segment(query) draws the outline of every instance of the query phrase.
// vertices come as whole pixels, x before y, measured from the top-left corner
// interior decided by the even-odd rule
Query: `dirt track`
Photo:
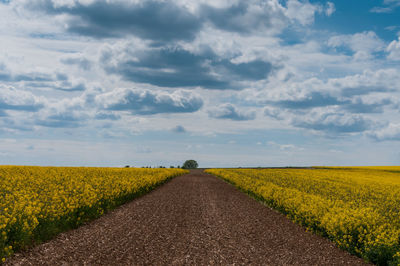
[[[61,234],[53,240],[32,249],[27,252],[17,254],[7,261],[6,265],[36,265],[40,264],[55,265],[149,265],[192,264],[196,265],[219,264],[290,265],[294,264],[307,265],[362,265],[363,261],[335,247],[330,241],[307,232],[299,226],[294,224],[284,216],[257,202],[228,184],[199,170],[195,170],[190,174],[178,177],[152,192],[120,207],[104,216],[75,230]]]

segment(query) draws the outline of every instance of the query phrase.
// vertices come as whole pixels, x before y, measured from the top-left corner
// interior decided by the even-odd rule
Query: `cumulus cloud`
[[[121,119],[121,116],[115,113],[116,112],[104,111],[99,111],[95,114],[94,118],[100,120],[117,120]]]
[[[73,92],[76,91],[85,91],[87,88],[86,81],[80,77],[79,79],[73,78],[71,79],[67,74],[56,71],[47,70],[26,72],[22,71],[12,71],[4,64],[0,64],[0,81],[7,83],[13,86],[17,86],[39,88],[51,88],[57,90]]]
[[[358,33],[351,35],[337,35],[330,38],[327,43],[330,47],[339,48],[344,47],[349,49],[354,52],[355,59],[365,59],[369,58],[370,54],[376,52],[384,50],[385,45],[383,41],[377,36],[375,32],[371,31],[366,31],[364,32]]]
[[[379,141],[392,140],[400,141],[400,124],[393,123],[389,123],[387,126],[377,130],[369,133],[368,135],[373,138]]]
[[[4,117],[0,119],[0,132],[9,132],[7,133],[24,132],[31,131],[34,129],[32,124],[28,121],[20,119],[18,119],[14,117]]]
[[[327,16],[331,16],[336,10],[334,3],[330,2],[327,2],[326,5],[325,13]]]
[[[276,108],[268,106],[264,109],[264,115],[271,117],[277,120],[283,120],[285,119],[284,110],[280,109],[281,108]]]
[[[237,121],[254,120],[256,116],[255,112],[251,111],[244,111],[238,110],[234,105],[227,103],[229,104],[224,104],[216,108],[212,108],[209,112],[209,116],[214,118],[221,119],[228,119]]]
[[[305,95],[299,98],[293,99],[283,100],[271,102],[271,104],[281,107],[291,109],[309,109],[317,107],[335,105],[340,105],[348,102],[348,100],[341,101],[336,97],[316,91],[312,91],[307,95]]]
[[[382,113],[384,107],[394,103],[388,98],[381,99],[374,97],[368,99],[365,97],[357,97],[351,98],[334,96],[316,91],[313,91],[308,94],[303,96],[303,97],[290,100],[285,100],[270,102],[270,104],[283,108],[291,109],[293,110],[310,109],[318,107],[332,106],[336,106],[341,108],[351,113]],[[265,112],[267,114],[273,117],[273,114]]]
[[[375,71],[367,70],[360,74],[353,75],[337,78],[331,78],[325,81],[318,78],[312,78],[297,82],[289,82],[274,89],[263,90],[258,93],[251,95],[249,90],[249,95],[241,95],[246,101],[256,103],[260,105],[265,104],[272,105],[283,108],[294,109],[307,109],[324,106],[345,106],[361,102],[366,103],[367,97],[369,97],[368,104],[379,103],[386,104],[390,103],[380,97],[385,94],[387,99],[389,95],[394,96],[393,92],[400,91],[400,71],[393,68],[388,68]]]
[[[81,54],[75,54],[77,55],[73,55],[63,56],[60,60],[63,64],[72,65],[76,65],[83,70],[90,70],[92,66],[92,62],[83,55]]]
[[[0,95],[0,111],[9,110],[19,111],[34,112],[38,111],[44,107],[45,100],[32,94],[32,93],[27,91],[21,90],[8,86],[0,85],[1,94]]]
[[[98,38],[108,38],[123,37],[127,35],[134,35],[144,39],[156,41],[192,40],[201,27],[201,21],[184,7],[179,6],[172,2],[154,1],[107,1],[103,0],[95,1],[77,1],[38,0],[29,2],[26,6],[55,15],[67,15],[66,24],[68,31],[76,34]]]
[[[305,26],[313,23],[315,14],[322,11],[322,8],[318,5],[314,5],[308,2],[301,2],[297,0],[288,0],[287,3],[287,8],[284,12],[287,17],[292,20],[298,21],[301,25]]]
[[[32,1],[19,1],[26,9],[44,12],[50,15],[62,17],[68,31],[75,34],[97,38],[118,38],[130,35],[160,43],[183,40],[188,41],[194,40],[199,32],[204,29],[205,25],[209,25],[220,30],[242,34],[254,33],[271,34],[278,34],[291,23],[295,24],[299,23],[304,26],[313,23],[315,13],[324,13],[328,16],[334,12],[334,5],[328,2],[325,8],[318,4],[313,4],[307,1],[290,0],[284,5],[275,0],[259,1],[226,2],[222,1],[201,1],[191,2],[178,0],[169,2],[156,0],[140,1],[115,1],[97,0],[89,1],[73,0],[69,1],[51,0],[34,0]]]
[[[335,133],[333,134],[353,133],[362,132],[368,130],[372,125],[372,121],[371,121],[360,115],[356,114],[352,114],[328,111],[319,110],[317,111],[313,111],[305,116],[296,116],[291,120],[291,124],[296,127],[315,130],[324,132],[328,134]]]
[[[203,4],[200,8],[200,14],[205,20],[210,22],[215,27],[219,29],[231,32],[235,32],[245,34],[256,31],[265,33],[266,32],[276,32],[282,29],[286,24],[286,18],[284,12],[284,8],[273,1],[267,1],[261,4],[262,3],[254,4],[256,3],[244,2],[240,2],[227,7],[216,7]]]
[[[172,132],[179,133],[185,133],[186,131],[186,130],[183,126],[179,125],[175,126],[177,127],[172,128]]]
[[[136,49],[133,52],[128,45],[122,46],[108,47],[108,49],[104,49],[101,56],[101,61],[107,72],[119,75],[128,80],[141,83],[146,83],[163,87],[201,87],[209,89],[238,89],[238,82],[245,81],[254,81],[266,79],[276,67],[270,63],[259,59],[246,62],[237,63],[233,63],[230,58],[222,58],[217,55],[208,47],[197,52],[192,52],[181,47],[167,47],[147,49],[144,50]],[[123,58],[118,57],[120,53],[124,54]]]
[[[351,113],[382,113],[384,112],[384,108],[388,106],[393,106],[395,103],[389,98],[380,98],[375,96],[373,97],[358,97],[354,98],[351,102],[344,104],[343,105],[343,109]]]
[[[125,119],[154,115],[143,120],[171,119],[170,115],[155,115],[167,113],[194,113],[206,106],[218,102],[228,102],[245,90],[252,95],[234,99],[231,103],[204,110],[211,118],[238,121],[255,120],[257,111],[263,110],[265,115],[278,120],[276,124],[332,134],[350,134],[370,130],[374,119],[399,105],[400,75],[394,62],[386,64],[369,60],[386,52],[388,60],[398,60],[398,39],[387,45],[373,30],[349,35],[336,35],[307,27],[321,16],[333,16],[336,6],[331,2],[320,3],[298,0],[211,1],[161,0],[138,1],[76,0],[22,0],[9,4],[22,17],[26,14],[19,9],[23,6],[31,11],[32,21],[39,22],[41,16],[47,18],[38,25],[54,19],[55,23],[39,32],[31,32],[26,38],[35,37],[35,47],[27,55],[35,54],[39,56],[50,51],[54,58],[37,61],[38,67],[20,67],[14,62],[10,68],[0,63],[0,82],[30,91],[37,104],[30,108],[28,102],[17,103],[0,97],[0,117],[7,118],[15,113],[10,110],[32,111],[33,122],[44,127],[77,127],[89,124],[124,124]],[[186,128],[176,123],[166,127],[175,132],[184,132]],[[44,95],[49,102],[42,106],[36,95]],[[94,82],[102,83],[100,91],[92,91]],[[128,86],[141,87],[146,89],[114,89]],[[257,122],[246,122],[253,127],[269,127],[270,125],[253,126]],[[56,37],[62,38],[63,47],[54,49],[60,42]],[[225,122],[213,120],[221,129]],[[360,73],[360,69],[371,69]]]
[[[330,135],[340,134],[341,135],[367,131],[377,123],[368,116],[370,114],[378,114],[386,112],[396,112],[399,102],[399,96],[396,92],[400,91],[400,72],[396,69],[384,69],[377,71],[365,71],[361,74],[351,75],[341,78],[332,78],[325,81],[316,78],[312,78],[301,82],[292,82],[277,89],[264,90],[249,97],[250,92],[242,91],[247,94],[242,97],[247,104],[265,105],[263,114],[292,126],[300,128],[323,132]]]
[[[90,117],[85,101],[82,97],[77,97],[73,98],[67,98],[57,101],[48,104],[48,106],[39,113],[35,120],[34,124],[45,127],[62,128],[74,128],[82,126]]]
[[[203,105],[203,101],[201,97],[196,94],[189,91],[182,90],[178,90],[172,93],[159,90],[125,89],[122,88],[118,89],[114,89],[113,91],[95,96],[95,100],[100,107],[106,110],[121,111],[128,111],[134,114],[149,115],[163,113],[189,113],[198,111]]]
[[[87,88],[86,81],[82,79],[79,79],[75,80],[63,80],[50,83],[29,84],[36,87],[48,87],[53,89],[62,91],[67,92],[81,92],[87,90]]]
[[[395,60],[400,61],[400,38],[399,36],[398,40],[394,40],[387,46],[386,50],[388,53],[388,54],[387,58],[391,60]]]
[[[48,73],[35,72],[21,73],[13,73],[5,67],[3,66],[2,70],[0,67],[0,81],[7,82],[46,82],[53,81],[54,79],[53,75],[52,75]]]

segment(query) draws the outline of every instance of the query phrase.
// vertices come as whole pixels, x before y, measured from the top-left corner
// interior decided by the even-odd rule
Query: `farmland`
[[[209,169],[207,172],[222,178],[272,207],[286,214],[289,218],[311,230],[332,240],[337,246],[361,257],[371,262],[383,265],[389,263],[400,264],[400,218],[399,214],[400,206],[400,167],[357,167],[345,168],[341,167],[331,168],[322,167],[312,169]]]
[[[60,234],[52,240],[17,254],[6,260],[5,265],[166,265],[350,265],[367,265],[363,260],[338,248],[328,239],[306,231],[299,225],[294,223],[278,212],[266,207],[221,179],[205,173],[201,170],[191,170],[189,174],[179,176],[155,190],[131,201],[98,218],[75,229]]]
[[[0,166],[0,257],[3,261],[15,251],[30,246],[35,243],[44,241],[63,231],[73,228],[100,216],[105,212],[156,187],[169,179],[187,172],[181,169],[148,169],[126,168],[96,168],[74,167],[41,167],[19,166]]]

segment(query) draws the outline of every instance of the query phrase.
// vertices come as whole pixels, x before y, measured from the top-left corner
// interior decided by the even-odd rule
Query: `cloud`
[[[119,38],[128,36],[134,36],[159,43],[183,40],[192,42],[205,25],[211,25],[215,28],[225,31],[243,34],[253,33],[260,34],[278,34],[291,23],[295,24],[299,23],[304,26],[313,23],[316,12],[323,13],[329,16],[334,12],[334,5],[328,1],[325,9],[319,4],[312,4],[307,1],[288,0],[285,7],[278,1],[247,1],[228,3],[230,2],[202,1],[191,2],[185,1],[159,1],[155,0],[143,1],[71,0],[67,1],[59,0],[35,0],[31,1],[21,1],[25,9],[44,12],[48,15],[54,15],[62,19],[67,31],[80,35],[98,38]]]
[[[183,126],[179,125],[178,125],[172,129],[172,132],[179,133],[185,133],[186,131],[186,130]]]
[[[382,113],[384,107],[394,103],[388,98],[381,99],[374,97],[367,102],[362,97],[352,98],[340,97],[336,97],[316,91],[313,91],[301,98],[297,98],[292,100],[285,100],[270,102],[272,105],[283,108],[295,110],[299,110],[310,109],[318,107],[336,106],[351,113]],[[271,113],[269,109],[266,109],[264,113],[267,115],[274,117],[275,115]]]
[[[182,90],[178,90],[172,93],[159,90],[124,89],[123,89],[115,89],[110,92],[102,94],[96,96],[95,100],[100,107],[106,110],[119,111],[128,111],[134,114],[149,115],[163,113],[189,113],[198,111],[203,105],[203,100],[197,95],[189,91]]]
[[[266,143],[270,146],[279,148],[279,150],[283,151],[287,151],[300,150],[298,151],[304,150],[304,148],[300,148],[295,145],[291,144],[279,144],[273,141],[269,141]]]
[[[372,121],[369,120],[360,115],[356,114],[341,113],[333,111],[324,111],[314,111],[310,113],[305,116],[303,115],[294,117],[291,121],[291,124],[296,127],[315,130],[324,132],[328,134],[332,133],[337,134],[356,133],[365,131],[369,129],[372,125]]]
[[[52,81],[55,79],[54,78],[51,74],[38,72],[18,73],[12,73],[3,63],[3,65],[0,69],[0,81],[7,82],[47,82]]]
[[[234,63],[230,59],[222,58],[217,55],[208,47],[202,49],[196,53],[187,50],[181,47],[166,47],[132,51],[128,44],[122,48],[120,46],[103,50],[101,58],[102,63],[107,72],[119,75],[125,79],[131,81],[150,84],[163,87],[201,87],[209,89],[236,89],[241,88],[238,83],[244,81],[254,81],[266,79],[276,67],[270,63],[259,59],[246,62]],[[125,55],[122,59],[118,58],[121,53]]]
[[[308,95],[304,96],[304,97],[291,100],[284,100],[273,102],[271,103],[274,105],[285,108],[292,109],[307,109],[324,106],[337,105],[341,105],[350,101],[346,100],[348,101],[341,101],[337,98],[317,91],[313,91]]]
[[[229,104],[224,104],[216,108],[209,110],[209,116],[214,118],[221,119],[228,119],[237,121],[254,120],[256,116],[255,112],[249,111],[251,112],[246,112],[238,110],[234,105],[227,103]]]
[[[27,91],[21,90],[11,87],[0,85],[1,94],[0,95],[0,111],[9,110],[19,111],[34,112],[38,111],[44,107],[44,99],[38,97]]]
[[[285,119],[284,114],[284,110],[282,110],[279,108],[275,108],[267,106],[264,110],[264,115],[271,117],[277,120],[283,120]]]
[[[400,124],[393,123],[389,123],[387,126],[375,131],[369,133],[368,136],[369,136],[379,141],[389,141],[391,140],[400,141]]]
[[[90,70],[92,67],[92,62],[86,58],[82,54],[78,54],[76,55],[70,55],[62,57],[60,60],[63,64],[72,65],[76,65],[83,70]]]
[[[33,131],[33,126],[31,122],[29,121],[9,116],[10,117],[4,117],[0,119],[0,127],[1,131],[12,133],[24,131],[26,132],[29,131]]]
[[[376,34],[375,32],[371,31],[366,31],[364,32],[358,33],[351,35],[337,35],[330,38],[327,43],[328,46],[336,48],[344,48],[342,47],[348,48],[354,52],[355,59],[368,59],[371,53],[382,51],[384,50],[385,44]]]
[[[100,111],[95,114],[94,118],[100,120],[117,120],[121,119],[121,116],[112,112],[111,112]]]
[[[264,110],[264,114],[281,120],[283,111],[308,111],[315,108],[324,107],[334,107],[346,112],[361,113],[381,113],[384,107],[393,107],[400,100],[396,92],[400,90],[400,71],[393,68],[388,68],[375,71],[367,70],[361,74],[351,75],[339,78],[332,78],[324,80],[315,77],[301,81],[284,81],[273,85],[269,85],[264,89],[259,90],[249,89],[243,90],[235,96],[236,100],[243,104],[264,107],[268,107]]]
[[[82,120],[83,120],[81,116],[75,113],[61,113],[57,114],[47,116],[45,119],[37,119],[34,124],[45,127],[62,128],[76,128],[82,126]]]
[[[400,1],[396,0],[384,0],[383,2],[384,6],[379,6],[373,7],[370,11],[370,12],[375,13],[390,13],[394,11],[399,5],[400,7]]]
[[[394,10],[393,9],[392,7],[374,7],[370,9],[370,12],[375,13],[390,13]]]
[[[196,34],[200,29],[202,25],[201,21],[184,7],[179,6],[172,2],[154,1],[108,1],[104,0],[94,1],[75,1],[37,0],[27,4],[27,8],[32,7],[52,15],[68,15],[65,23],[68,31],[75,34],[99,38],[107,38],[124,37],[128,35],[134,35],[144,39],[161,42],[165,42],[179,40],[193,40]]]
[[[336,10],[334,3],[331,2],[327,2],[326,5],[325,13],[328,17],[332,15]]]
[[[88,107],[83,97],[76,97],[74,98],[65,98],[61,100],[54,102],[50,103],[39,113],[34,122],[36,126],[37,125],[45,127],[60,128],[75,128],[83,126],[90,117]]]
[[[87,88],[84,80],[80,79],[82,80],[70,81],[68,80],[56,83],[50,87],[54,88],[54,89],[68,92],[85,91]]]
[[[284,8],[278,5],[274,1],[270,1],[263,4],[257,4],[246,2],[240,2],[228,7],[216,7],[202,4],[199,12],[202,18],[209,22],[215,27],[224,31],[235,32],[243,34],[260,31],[264,33],[267,31],[272,32],[276,30],[276,28],[281,28],[286,24],[284,12]]]
[[[400,61],[400,38],[399,36],[398,40],[394,40],[387,46],[386,51],[387,52],[389,53],[387,57],[387,58],[391,60]]]
[[[301,2],[297,0],[288,0],[286,4],[287,8],[284,12],[286,16],[290,19],[295,21],[299,23],[303,26],[309,25],[313,23],[315,14],[318,13],[322,12],[322,10],[321,6],[312,4],[307,1],[305,2]]]
[[[394,104],[390,98],[379,99],[375,99],[375,97],[368,102],[363,99],[363,98],[359,97],[354,99],[349,103],[347,103],[343,105],[343,109],[351,113],[383,113],[383,111],[384,107],[389,106]]]
[[[324,86],[330,86],[339,90],[342,96],[351,97],[351,96],[360,95],[371,94],[376,92],[387,93],[398,91],[400,88],[399,84],[400,80],[400,70],[393,68],[387,68],[381,69],[375,71],[367,70],[359,74],[346,76],[341,78],[335,78],[329,79],[328,83]]]
[[[49,70],[45,71],[34,71],[30,72],[14,71],[10,71],[5,64],[0,64],[0,81],[6,82],[13,85],[18,86],[25,88],[27,87],[42,88],[51,88],[57,90],[74,92],[77,91],[86,91],[86,82],[83,78],[77,79],[70,79],[67,74]]]
[[[246,91],[241,92],[246,94],[240,97],[248,104],[256,104],[261,106],[265,105],[264,113],[265,115],[288,124],[295,127],[319,131],[331,136],[347,134],[366,131],[371,129],[377,122],[373,121],[368,114],[378,114],[386,112],[397,112],[399,100],[399,96],[396,92],[400,91],[400,72],[396,69],[382,69],[377,71],[365,71],[361,74],[351,75],[341,78],[332,78],[325,81],[316,78],[312,78],[301,82],[292,82],[275,89],[264,90],[253,95]]]

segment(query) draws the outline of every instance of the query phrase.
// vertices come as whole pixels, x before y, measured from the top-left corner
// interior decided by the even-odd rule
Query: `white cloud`
[[[36,96],[30,92],[17,89],[16,88],[2,85],[0,85],[0,92],[1,90],[0,99],[0,111],[3,110],[26,111],[31,112],[35,112],[42,108],[46,102],[45,98]]]
[[[388,44],[378,37],[379,32],[368,31],[349,35],[342,35],[310,26],[324,16],[335,16],[336,8],[333,2],[318,4],[305,0],[254,0],[248,1],[230,0],[176,0],[148,6],[162,9],[141,9],[145,2],[138,0],[97,1],[103,5],[93,5],[95,0],[16,0],[7,5],[0,4],[0,62],[0,80],[14,89],[10,91],[0,86],[0,119],[1,133],[10,132],[27,136],[30,129],[35,136],[62,138],[80,138],[85,135],[95,143],[89,150],[96,146],[98,139],[116,139],[125,145],[124,137],[143,134],[143,151],[153,151],[146,160],[163,157],[158,141],[147,131],[162,132],[167,136],[183,131],[189,142],[197,143],[192,138],[207,138],[206,142],[221,142],[219,134],[242,134],[247,143],[265,143],[265,135],[277,134],[275,152],[287,154],[281,157],[280,162],[287,162],[289,150],[299,152],[305,134],[313,139],[322,136],[321,147],[327,143],[325,136],[349,138],[376,131],[377,139],[384,139],[383,135],[396,140],[394,129],[379,128],[390,120],[393,125],[399,124],[398,111],[400,100],[400,74],[397,64],[400,39]],[[157,16],[147,16],[160,23],[154,29],[130,13],[144,10]],[[46,9],[23,8],[33,3],[48,3],[51,12],[44,14]],[[180,24],[178,19],[175,28],[161,22],[181,17],[190,24]],[[295,135],[294,145],[280,139],[282,131]],[[60,146],[60,154],[67,149],[72,155],[83,146],[79,143],[72,148],[67,145]],[[267,158],[269,153],[255,154],[250,144],[248,158]],[[169,151],[175,156],[180,154],[172,138]],[[232,157],[222,144],[218,149],[223,150],[229,162]],[[257,70],[273,66],[267,76]],[[134,147],[128,148],[126,154],[142,152]],[[317,151],[314,159],[318,160],[324,147]],[[207,151],[201,157],[208,160],[211,152]],[[129,157],[112,153],[118,160]],[[61,7],[74,7],[72,13]],[[95,19],[98,14],[100,18],[108,17],[112,20]],[[387,59],[381,56],[383,51],[387,51]],[[41,145],[35,145],[35,152],[39,151]],[[100,156],[98,152],[86,158]],[[20,149],[26,152],[27,143]],[[260,145],[256,145],[261,150],[268,150]],[[190,153],[185,150],[184,159]],[[212,87],[209,82],[219,83]],[[389,6],[395,2],[385,1]],[[242,163],[243,156],[236,159]],[[242,145],[238,140],[234,146]],[[139,154],[140,159],[147,154]]]
[[[373,7],[370,11],[370,12],[375,13],[389,13],[393,12],[396,7],[400,6],[400,1],[398,0],[384,0],[383,2],[384,6],[379,6]]]
[[[238,121],[254,120],[257,114],[253,111],[247,110],[241,110],[237,109],[234,105],[227,103],[229,104],[223,104],[216,108],[210,108],[208,112],[210,117],[220,119],[228,119]]]
[[[377,36],[375,32],[371,31],[364,32],[358,33],[351,35],[337,35],[332,37],[328,40],[327,45],[335,48],[346,47],[352,50],[358,58],[364,58],[368,59],[371,53],[384,50],[385,45],[383,41]]]
[[[287,3],[287,9],[285,10],[285,14],[289,19],[294,20],[298,22],[302,25],[304,26],[312,24],[314,20],[315,13],[320,12],[321,12],[321,7],[317,5],[314,5],[308,2],[303,3],[297,0],[288,0]]]
[[[386,127],[380,129],[369,133],[369,136],[375,138],[375,139],[380,141],[391,140],[395,140],[399,141],[400,139],[400,124],[393,123],[389,123]]]
[[[386,51],[389,53],[387,57],[391,60],[400,60],[400,38],[399,36],[398,40],[394,40],[387,46]]]
[[[355,114],[343,113],[334,109],[328,108],[321,108],[311,111],[307,116],[301,115],[296,115],[291,119],[290,123],[294,126],[301,128],[323,132],[329,135],[331,134],[335,135],[356,133],[363,132],[371,128],[373,122],[361,115]]]
[[[326,6],[325,13],[327,16],[331,16],[336,10],[334,3],[330,2],[327,2]]]
[[[102,108],[106,110],[123,111],[133,112],[133,114],[148,115],[163,113],[185,113],[196,112],[203,106],[203,99],[195,93],[185,90],[178,90],[171,93],[160,90],[149,90],[120,88],[106,93],[97,95],[95,98],[96,103]]]

